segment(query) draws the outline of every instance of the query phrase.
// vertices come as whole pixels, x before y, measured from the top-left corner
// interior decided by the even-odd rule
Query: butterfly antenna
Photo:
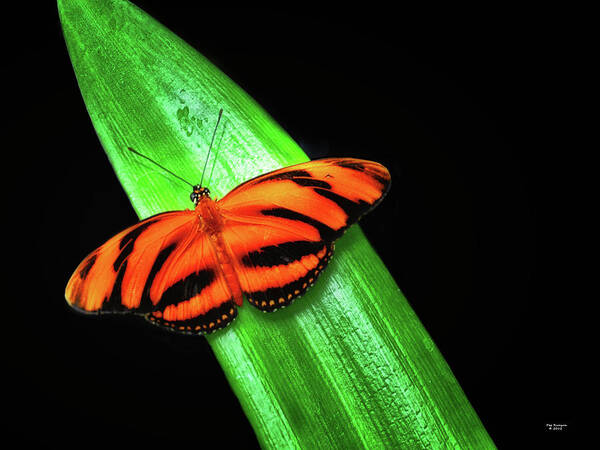
[[[219,125],[222,116],[223,110],[224,109],[220,109],[218,117],[213,133],[210,145],[208,151],[207,156],[203,170],[201,178],[200,184],[202,187],[202,183],[206,169],[210,154],[215,137],[217,129]]]
[[[129,151],[130,151],[141,157],[142,157],[148,160],[168,173],[180,180],[184,182],[190,186],[194,187],[194,185],[176,174],[171,171],[155,161],[147,156],[146,156],[130,147],[127,147]]]
[[[224,128],[223,126],[219,141],[216,148],[215,156],[212,168],[207,182],[207,186],[209,186],[212,179],[212,177],[216,163],[219,151],[220,151],[221,144],[225,130],[225,126]]]

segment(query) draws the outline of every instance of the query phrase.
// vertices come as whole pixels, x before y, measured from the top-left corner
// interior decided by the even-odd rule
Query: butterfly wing
[[[288,304],[303,293],[318,277],[332,256],[335,240],[352,224],[378,204],[390,188],[390,175],[385,167],[375,162],[346,158],[329,158],[295,165],[257,177],[240,185],[218,202],[227,224],[223,231],[223,237],[228,247],[240,284],[250,303],[264,311],[272,311]]]
[[[68,281],[65,295],[69,304],[76,309],[85,312],[130,312],[145,315],[153,323],[182,331],[194,332],[203,331],[213,331],[226,325],[234,319],[237,313],[231,294],[215,252],[208,236],[199,230],[197,215],[192,211],[177,211],[155,215],[119,233],[85,258]]]

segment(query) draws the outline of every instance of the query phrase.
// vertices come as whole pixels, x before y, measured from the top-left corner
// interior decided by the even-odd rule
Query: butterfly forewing
[[[287,305],[314,283],[331,258],[333,251],[333,243],[348,227],[376,205],[386,193],[390,185],[389,171],[378,163],[354,159],[324,159],[301,164],[278,170],[251,180],[241,185],[226,196],[219,203],[223,215],[228,221],[228,226],[223,232],[236,267],[240,284],[250,303],[262,310],[271,311]]]
[[[153,323],[182,331],[194,332],[213,331],[226,325],[236,316],[231,293],[225,280],[222,268],[216,257],[214,248],[207,235],[199,231],[197,215],[192,211],[177,211],[157,215],[143,221],[116,235],[88,256],[75,271],[66,288],[66,299],[72,307],[85,312],[130,312],[147,315]]]
[[[164,249],[177,246],[181,238],[190,232],[194,217],[184,212],[168,212],[151,217],[127,229],[113,237],[103,245],[86,257],[73,274],[66,288],[66,299],[73,307],[86,312],[113,312],[133,310],[143,312],[150,311],[153,305],[148,294],[154,277],[158,268],[155,263],[162,260]]]

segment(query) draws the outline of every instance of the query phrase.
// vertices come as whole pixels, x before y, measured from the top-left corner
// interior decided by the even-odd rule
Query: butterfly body
[[[382,200],[390,185],[389,172],[378,163],[350,158],[330,158],[300,164],[261,175],[240,185],[220,200],[212,200],[207,188],[195,185],[191,197],[195,204],[194,210],[165,212],[148,218],[116,235],[84,259],[67,284],[66,297],[71,307],[84,312],[127,312],[143,315],[153,323],[184,333],[202,333],[215,331],[229,324],[237,316],[237,306],[242,306],[244,295],[253,306],[267,313],[288,305],[307,290],[317,279],[332,257],[335,240],[352,224]]]
[[[220,269],[231,294],[233,301],[240,307],[243,303],[243,295],[241,287],[235,271],[235,266],[233,258],[223,238],[222,234],[226,221],[220,211],[218,203],[209,197],[203,197],[197,204],[195,209],[199,222],[199,232],[206,234],[209,238],[209,244],[213,246]]]

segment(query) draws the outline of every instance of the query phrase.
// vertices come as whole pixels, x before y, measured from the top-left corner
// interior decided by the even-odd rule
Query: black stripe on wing
[[[147,220],[141,223],[128,233],[120,240],[119,245],[120,254],[113,263],[113,267],[116,272],[119,268],[132,252],[136,241],[143,232],[151,225],[160,219],[154,219],[152,220]]]
[[[118,256],[113,263],[113,269],[117,274],[110,293],[105,298],[100,307],[95,313],[127,313],[132,311],[123,305],[122,300],[122,285],[128,266],[128,258],[133,251],[135,243],[140,236],[154,223],[160,219],[156,218],[141,222],[121,238],[118,244],[120,252]],[[85,264],[81,269],[78,274],[81,280],[85,280],[97,260],[97,253],[90,256]],[[146,313],[151,311],[153,306],[148,297],[143,295],[139,307],[134,309],[136,313]],[[76,297],[73,302],[74,306],[80,304],[80,300]]]
[[[346,221],[347,227],[358,220],[361,216],[374,207],[370,204],[362,200],[355,202],[332,191],[315,187],[314,192],[334,202],[345,212],[348,217]]]
[[[315,228],[319,233],[322,241],[332,241],[338,238],[342,233],[335,230],[315,219],[287,208],[273,208],[260,211],[263,216],[270,216],[299,221],[303,222]]]
[[[150,298],[150,290],[156,276],[168,258],[175,249],[176,243],[162,249],[155,260],[146,280],[142,293],[139,307],[135,309],[135,313],[140,314],[146,314],[156,309]],[[121,294],[123,278],[127,269],[127,259],[120,264],[118,273],[111,293],[103,303],[100,312],[109,312],[113,313],[126,312],[132,312],[122,304]],[[168,303],[173,301],[173,297],[177,295],[172,289],[171,292],[166,298],[163,294],[163,305],[162,310]]]
[[[381,197],[371,204],[363,200],[356,202],[336,193],[329,189],[331,186],[324,182],[329,188],[319,185],[320,181],[301,178],[294,178],[293,181],[297,182],[304,179],[307,183],[306,186],[310,186],[315,193],[328,200],[333,202],[343,210],[347,217],[345,226],[336,230],[316,219],[288,208],[273,208],[261,210],[261,214],[265,216],[272,216],[292,220],[300,221],[312,226],[319,232],[322,241],[332,241],[340,237],[348,227],[358,221],[362,216],[370,211],[378,205],[387,191],[387,188]],[[290,174],[289,173],[277,174],[278,179]]]
[[[202,291],[212,283],[216,276],[215,270],[205,269],[197,272],[194,272],[181,280],[168,287],[163,293],[160,300],[154,308],[153,310],[164,311],[167,306],[174,305],[187,301],[201,293]]]
[[[242,258],[242,263],[248,267],[272,267],[280,265],[286,265],[299,260],[308,255],[316,254],[324,248],[324,242],[297,241],[282,243],[277,245],[266,246],[249,253]]]
[[[276,180],[288,180],[292,181],[297,184],[304,187],[317,187],[327,189],[331,189],[332,187],[329,183],[315,178],[308,172],[304,170],[291,170],[284,172],[278,173],[268,176],[266,176],[260,180],[262,182]]]
[[[310,270],[302,277],[290,283],[280,286],[274,286],[262,291],[246,292],[247,299],[253,306],[264,312],[272,312],[289,305],[297,298],[303,295],[309,287],[313,285],[333,256],[334,242],[327,244],[320,243],[320,247],[317,251],[311,253],[316,254],[325,250],[323,257],[320,258],[314,268]],[[273,279],[277,278],[275,273]],[[296,261],[301,258],[300,256]]]

